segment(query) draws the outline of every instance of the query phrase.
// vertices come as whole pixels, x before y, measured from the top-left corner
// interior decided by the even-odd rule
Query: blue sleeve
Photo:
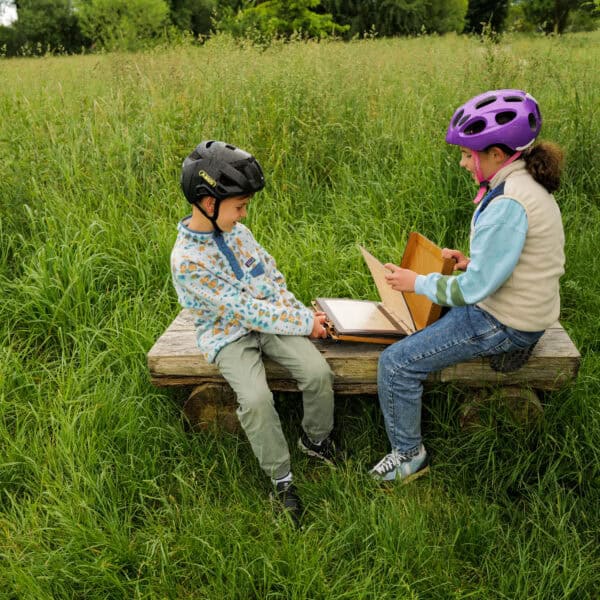
[[[528,229],[527,216],[521,204],[509,198],[502,198],[491,203],[478,218],[470,246],[471,260],[465,272],[457,276],[446,276],[436,273],[418,276],[415,283],[415,292],[426,296],[431,300],[443,306],[459,306],[476,304],[495,292],[508,279],[519,260],[525,241]]]

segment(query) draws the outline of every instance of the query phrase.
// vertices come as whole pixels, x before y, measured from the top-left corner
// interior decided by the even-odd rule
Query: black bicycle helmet
[[[239,148],[223,142],[211,140],[201,142],[188,157],[183,160],[181,178],[181,188],[187,200],[198,208],[213,224],[217,232],[221,231],[216,222],[221,201],[229,197],[249,195],[259,191],[264,188],[265,183],[263,173],[259,163],[252,155]],[[205,195],[215,198],[215,208],[213,216],[209,216],[201,206],[199,202]]]

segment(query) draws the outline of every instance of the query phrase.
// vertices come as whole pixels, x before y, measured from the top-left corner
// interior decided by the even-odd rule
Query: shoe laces
[[[397,455],[395,451],[388,454],[374,467],[373,471],[384,473],[386,473],[394,469],[398,463]]]
[[[420,449],[419,449],[406,453],[402,453],[397,450],[392,450],[392,452],[387,455],[375,466],[374,470],[381,472],[388,472],[397,467],[400,463],[409,461],[418,456]]]

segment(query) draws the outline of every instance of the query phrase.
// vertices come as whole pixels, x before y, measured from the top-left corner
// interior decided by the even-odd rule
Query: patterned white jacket
[[[220,349],[252,331],[284,335],[310,335],[314,320],[312,311],[299,302],[287,288],[284,277],[279,271],[272,256],[257,242],[248,228],[241,224],[236,224],[232,231],[217,235],[212,232],[197,232],[186,227],[190,217],[186,217],[178,224],[178,234],[171,256],[172,280],[182,307],[190,309],[194,316],[197,344],[208,362],[213,362]]]

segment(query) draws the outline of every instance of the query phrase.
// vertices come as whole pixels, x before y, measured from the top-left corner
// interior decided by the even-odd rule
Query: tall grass
[[[0,598],[295,598],[594,598],[600,586],[598,543],[599,432],[600,180],[595,158],[600,154],[598,34],[543,39],[515,38],[494,46],[459,37],[276,45],[265,50],[238,46],[218,36],[201,48],[181,48],[144,54],[0,60],[0,152]],[[337,471],[313,466],[293,450],[294,473],[308,513],[302,532],[273,520],[266,483],[244,437],[218,432],[189,432],[178,409],[185,392],[152,388],[145,367],[145,354],[179,310],[170,283],[168,259],[178,219],[189,211],[177,187],[181,159],[203,138],[225,139],[255,153],[267,173],[268,187],[253,200],[248,221],[255,234],[276,258],[291,287],[305,303],[318,295],[375,296],[355,243],[363,243],[382,259],[399,260],[409,231],[416,229],[442,245],[466,249],[473,185],[459,169],[457,152],[444,144],[445,126],[455,106],[477,92],[496,87],[523,87],[537,96],[544,114],[543,136],[563,145],[570,161],[559,194],[567,236],[567,271],[562,280],[562,321],[584,356],[578,379],[561,391],[544,395],[545,420],[533,429],[518,425],[492,405],[477,432],[462,433],[457,420],[465,390],[441,385],[426,394],[425,436],[434,464],[431,476],[414,485],[381,490],[365,477],[366,468],[388,448],[374,399],[337,399],[337,432],[351,459]],[[282,395],[277,400],[290,441],[298,434],[300,408],[296,395]]]

